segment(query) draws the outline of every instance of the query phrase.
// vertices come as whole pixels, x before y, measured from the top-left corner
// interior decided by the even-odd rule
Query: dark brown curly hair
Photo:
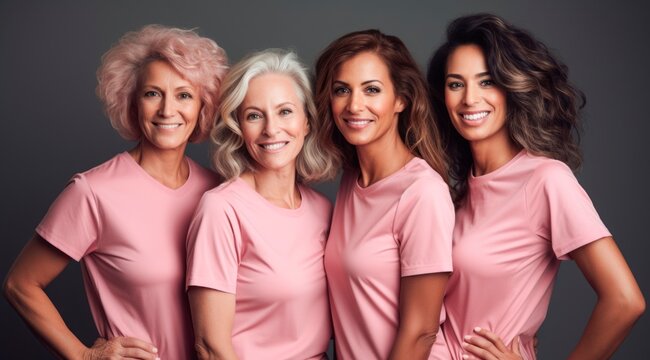
[[[447,40],[434,54],[429,64],[427,76],[433,107],[438,118],[444,148],[449,160],[449,171],[452,183],[453,196],[457,206],[467,193],[467,181],[473,162],[469,144],[455,129],[447,113],[444,96],[447,59],[458,46],[472,44],[480,46],[485,56],[489,73],[494,82],[506,92],[507,119],[506,123],[509,135],[514,142],[531,153],[562,161],[575,171],[580,165],[582,160],[579,145],[581,127],[579,113],[585,102],[584,94],[568,82],[568,68],[550,53],[547,47],[527,32],[512,25],[492,14],[476,14],[455,19],[447,28]]]
[[[377,30],[371,29],[347,34],[332,42],[319,57],[316,64],[316,79],[315,96],[318,115],[322,117],[324,129],[319,140],[325,144],[333,142],[339,152],[338,155],[342,160],[344,168],[359,168],[358,159],[354,146],[348,143],[335,125],[331,110],[331,99],[333,95],[333,83],[336,72],[341,64],[362,52],[371,52],[378,55],[388,67],[395,92],[406,104],[398,119],[398,128],[401,138],[411,152],[424,160],[447,181],[448,177],[445,154],[442,149],[438,127],[428,98],[427,86],[423,76],[411,54],[401,40],[394,36],[384,34]]]

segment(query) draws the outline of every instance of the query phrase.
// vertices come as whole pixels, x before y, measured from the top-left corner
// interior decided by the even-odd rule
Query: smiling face
[[[474,145],[481,143],[500,144],[506,144],[510,142],[506,122],[506,116],[507,108],[505,91],[494,83],[489,74],[485,57],[481,48],[476,45],[471,44],[458,46],[449,56],[447,60],[445,91],[445,101],[447,110],[454,126],[461,136]]]
[[[137,98],[138,116],[143,136],[141,141],[142,146],[159,151],[166,151],[171,150],[184,152],[186,145],[195,128],[201,107],[200,92],[165,61],[152,61],[143,70],[140,89],[136,94]]]
[[[269,73],[254,77],[249,83],[246,95],[238,110],[238,117],[243,139],[249,154],[256,164],[257,170],[261,171],[265,170],[295,172],[296,158],[302,149],[305,138],[309,131],[309,126],[303,103],[298,94],[298,88],[291,76],[280,74]]]
[[[332,115],[339,130],[349,143],[358,147],[362,146],[375,145],[381,146],[388,141],[401,141],[398,130],[398,115],[405,107],[403,102],[395,93],[394,86],[387,66],[377,54],[370,52],[363,52],[342,63],[335,74],[332,88],[331,107]]]

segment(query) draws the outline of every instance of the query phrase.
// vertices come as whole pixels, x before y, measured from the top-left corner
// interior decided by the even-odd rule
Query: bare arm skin
[[[400,298],[399,307],[400,317],[398,330],[389,358],[390,360],[407,359],[427,359],[434,343],[439,329],[439,320],[446,284],[450,273],[434,273],[421,275],[402,277],[400,285]]]
[[[38,338],[53,352],[60,358],[69,359],[119,359],[125,357],[137,359],[156,359],[156,350],[154,346],[141,340],[125,337],[120,337],[107,340],[99,338],[91,348],[86,347],[69,329],[54,305],[45,292],[47,285],[61,273],[70,261],[69,257],[48,243],[37,234],[28,243],[19,255],[8,273],[3,286],[4,295]]]
[[[204,360],[236,360],[237,356],[232,345],[232,330],[235,312],[235,295],[213,289],[191,286],[188,292],[189,300],[192,316],[195,338],[195,347],[199,359]]]
[[[590,359],[608,359],[620,345],[631,329],[636,321],[645,311],[645,300],[633,275],[623,256],[612,237],[606,237],[574,250],[570,254],[598,296],[598,300],[580,340],[568,359],[573,360]]]

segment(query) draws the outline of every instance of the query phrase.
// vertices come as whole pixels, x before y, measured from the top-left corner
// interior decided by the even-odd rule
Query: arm
[[[598,300],[580,340],[576,347],[569,356],[568,360],[597,359],[606,359],[610,358],[629,332],[636,321],[645,310],[645,302],[642,294],[626,262],[614,241],[612,237],[605,237],[574,250],[570,254],[575,261],[598,296]],[[465,337],[468,344],[465,349],[479,359],[516,359],[521,358],[516,345],[517,337],[510,348],[506,347],[498,336],[484,329],[476,328],[475,332],[477,336]]]
[[[5,296],[34,333],[41,340],[60,358],[73,359],[99,359],[104,358],[112,354],[139,359],[156,359],[155,348],[143,341],[131,338],[117,338],[109,340],[99,339],[91,348],[87,348],[68,328],[54,305],[44,291],[47,285],[63,271],[71,259],[39,236],[35,235],[22,251],[9,271],[3,286]]]
[[[450,273],[435,273],[429,274],[401,277],[399,310],[400,314],[398,331],[389,358],[390,360],[403,359],[427,359],[432,347],[435,342],[439,327],[439,320],[446,284]]]
[[[195,347],[199,359],[237,360],[237,356],[232,345],[232,329],[235,312],[235,295],[233,294],[202,287],[190,286],[188,293],[193,323],[195,338]]]
[[[606,237],[579,248],[570,253],[587,280],[597,294],[598,300],[580,340],[578,344],[569,357],[570,360],[587,359],[606,359],[610,357],[623,341],[636,321],[645,310],[645,301],[636,281],[623,256],[614,241],[612,237]]]

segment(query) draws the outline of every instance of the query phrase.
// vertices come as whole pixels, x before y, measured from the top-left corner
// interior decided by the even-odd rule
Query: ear
[[[400,113],[404,110],[406,106],[406,102],[400,97],[397,97],[395,103],[395,113]]]
[[[308,117],[305,117],[305,136],[309,134],[311,130],[310,122]]]

